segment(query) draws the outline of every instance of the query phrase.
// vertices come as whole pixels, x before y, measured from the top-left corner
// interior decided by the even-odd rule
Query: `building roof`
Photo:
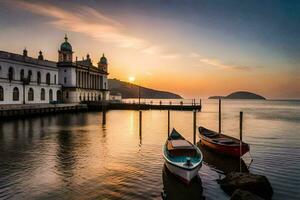
[[[93,71],[100,72],[102,74],[108,74],[108,73],[104,71],[100,68],[96,66],[94,66],[90,58],[85,59],[81,60],[75,62],[77,66],[85,67],[90,69],[91,70],[95,70]]]
[[[66,34],[64,40],[65,38],[65,42],[62,43],[60,47],[60,50],[63,51],[67,51],[72,52],[72,47],[70,43],[68,42],[68,38]]]
[[[26,63],[38,65],[43,65],[49,67],[57,67],[57,63],[53,61],[43,60],[39,60],[39,59],[26,56],[25,56],[18,54],[2,51],[0,51],[0,59],[3,59],[15,61]]]
[[[104,55],[104,53],[100,59],[100,63],[103,64],[107,64],[107,59]]]

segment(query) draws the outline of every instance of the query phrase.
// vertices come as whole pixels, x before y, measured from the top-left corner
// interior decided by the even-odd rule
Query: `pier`
[[[36,104],[0,105],[0,118],[2,119],[6,118],[7,119],[22,117],[35,116],[54,113],[76,112],[91,111],[104,111],[104,113],[109,110],[174,110],[191,111],[195,110],[197,111],[201,111],[202,105],[201,106],[201,99],[197,104],[196,101],[192,101],[192,103],[187,103],[177,102],[168,101],[168,103],[153,103],[152,101],[148,102],[141,102],[140,104],[127,102],[96,101],[84,102],[80,104]]]
[[[24,105],[1,105],[0,108],[0,118],[3,119],[17,118],[20,117],[36,116],[54,113],[58,113],[71,112],[87,111],[88,109],[87,105],[85,104],[26,104]]]
[[[104,110],[102,109],[109,110],[173,110],[192,111],[194,110],[201,111],[202,108],[201,99],[197,104],[196,101],[192,101],[192,103],[188,103],[176,102],[169,101],[166,103],[160,103],[162,102],[156,103],[151,102],[153,101],[137,103],[125,102],[96,102],[95,101],[91,102],[84,102],[88,107],[89,110]]]

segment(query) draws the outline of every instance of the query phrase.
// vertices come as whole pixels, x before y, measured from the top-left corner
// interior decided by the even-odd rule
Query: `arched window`
[[[51,81],[50,73],[47,73],[46,76],[46,82],[49,86],[50,84],[50,79]]]
[[[10,67],[8,73],[8,77],[9,81],[12,81],[14,78],[14,71],[13,67]]]
[[[19,90],[16,86],[13,90],[13,101],[19,101]]]
[[[41,101],[44,101],[45,99],[45,89],[43,87],[41,90]]]
[[[61,90],[57,90],[57,101],[61,101],[62,99],[62,94]]]
[[[28,80],[31,81],[32,77],[32,71],[30,69],[28,72]]]
[[[38,70],[37,75],[37,84],[40,84],[41,82],[41,74]]]
[[[49,91],[49,101],[52,101],[53,99],[53,92],[51,88]]]
[[[99,93],[98,98],[99,102],[101,99],[101,95]]]
[[[79,100],[81,101],[82,99],[81,94],[80,92]]]
[[[20,72],[20,80],[23,81],[24,79],[24,70],[23,68]]]
[[[4,99],[4,93],[3,88],[4,87],[0,86],[0,101],[3,101]]]
[[[34,101],[34,90],[31,88],[29,88],[28,95],[28,101]]]

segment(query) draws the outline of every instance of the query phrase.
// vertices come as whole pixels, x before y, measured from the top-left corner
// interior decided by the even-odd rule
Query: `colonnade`
[[[78,70],[76,72],[77,79],[76,77],[76,83],[77,87],[81,88],[94,89],[96,90],[101,89],[107,89],[103,87],[103,76],[96,73],[91,72],[87,72]]]

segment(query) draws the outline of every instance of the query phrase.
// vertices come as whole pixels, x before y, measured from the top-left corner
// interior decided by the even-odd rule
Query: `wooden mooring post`
[[[221,133],[221,98],[219,98],[219,133]]]
[[[139,110],[139,135],[141,139],[142,131],[142,112],[143,111]]]
[[[168,126],[167,133],[168,137],[169,137],[170,131],[170,110],[168,110],[168,123],[167,128]]]
[[[240,112],[240,172],[242,172],[242,136],[243,122],[243,112]]]
[[[102,104],[102,125],[105,125],[106,123],[106,108],[105,104]]]
[[[197,111],[195,110],[193,110],[193,143],[195,146],[196,142],[196,117]]]

